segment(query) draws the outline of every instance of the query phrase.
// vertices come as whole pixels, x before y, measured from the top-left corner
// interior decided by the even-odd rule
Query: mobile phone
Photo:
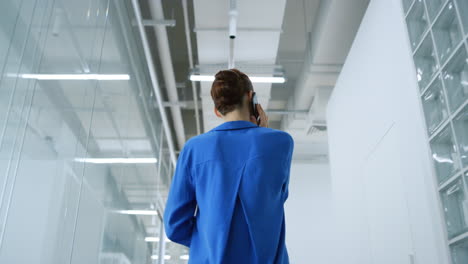
[[[256,119],[258,125],[260,122],[260,117],[258,112],[257,109],[258,100],[255,92],[253,92],[252,99],[252,112]]]

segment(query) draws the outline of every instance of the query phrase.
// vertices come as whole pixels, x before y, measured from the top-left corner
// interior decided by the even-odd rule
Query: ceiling
[[[130,72],[132,77],[131,81],[89,82],[59,81],[39,81],[37,90],[31,103],[32,112],[28,119],[28,141],[23,151],[24,155],[39,159],[71,158],[87,152],[75,146],[86,146],[91,157],[133,157],[160,156],[153,150],[162,148],[161,167],[150,165],[113,165],[104,173],[95,173],[100,166],[89,165],[83,175],[93,192],[106,201],[104,189],[112,185],[112,190],[124,197],[120,205],[135,209],[146,209],[154,203],[158,193],[165,199],[170,179],[154,175],[171,175],[167,142],[158,142],[162,128],[151,125],[160,123],[148,80],[138,78],[138,71],[145,71],[145,63],[135,58],[143,58],[140,43],[134,40],[135,28],[127,5],[112,4],[107,27],[103,16],[105,8],[100,1],[91,1],[86,5],[79,1],[63,0],[51,15],[60,24],[48,33],[47,42],[38,27],[33,30],[29,42],[40,43],[38,50],[26,50],[24,61],[30,60],[32,66],[37,55],[42,57],[38,73],[83,73],[89,68],[92,72],[109,73]],[[238,32],[235,42],[235,59],[237,67],[249,74],[260,72],[274,65],[281,66],[287,79],[285,84],[255,84],[254,88],[259,96],[259,100],[269,116],[271,128],[288,131],[295,139],[294,160],[315,161],[326,161],[327,153],[326,120],[323,120],[326,103],[343,64],[369,0],[238,0]],[[179,151],[187,139],[197,135],[194,100],[191,83],[188,79],[190,69],[184,23],[184,16],[181,1],[161,0],[164,19],[176,20],[175,26],[165,27],[165,37],[150,27],[146,28],[163,98],[167,105],[172,135]],[[228,24],[228,1],[212,0],[188,0],[189,31],[195,64],[203,66],[216,65],[221,69],[227,67],[229,41],[226,28]],[[196,83],[196,95],[199,100],[200,132],[205,132],[222,122],[213,115],[213,105],[210,95],[210,83]],[[136,220],[148,235],[158,235],[155,217],[139,216]],[[139,0],[144,19],[156,21],[154,9],[155,0]],[[170,48],[171,70],[158,53],[162,47],[158,39],[167,38]],[[170,245],[168,250],[180,255],[185,254],[186,250]],[[26,32],[21,23],[26,17],[19,19],[19,32]],[[171,86],[176,88],[176,99],[171,98]],[[5,143],[13,142],[17,136],[12,133]],[[13,111],[14,118],[21,120],[21,113]],[[173,72],[173,77],[166,79],[168,70]],[[21,43],[13,43],[12,47],[21,47]],[[182,123],[173,118],[178,115]]]
[[[271,128],[285,130],[295,138],[294,160],[298,161],[313,162],[323,162],[327,160],[327,141],[325,111],[327,102],[368,4],[369,0],[344,1],[340,0],[319,0],[275,1],[263,0],[243,1],[237,0],[238,16],[237,31],[234,53],[236,67],[250,75],[257,75],[272,66],[281,67],[287,80],[284,84],[254,84],[254,89],[259,96],[259,101],[268,114]],[[218,70],[227,68],[229,52],[228,19],[229,1],[209,0],[189,1],[189,31],[191,36],[195,65],[208,70],[206,74],[214,74]],[[180,102],[187,103],[181,106],[186,140],[197,135],[193,94],[188,76],[190,72],[183,19],[182,5],[180,1],[163,1],[165,19],[176,19],[175,27],[167,27],[167,35],[173,57],[173,67],[179,87],[178,92]],[[201,133],[206,132],[223,122],[213,114],[214,105],[210,95],[211,83],[207,82],[196,82],[200,117]]]
[[[248,66],[255,68],[274,65],[276,61],[286,1],[254,0],[256,1],[237,1],[238,14],[238,30],[234,47],[234,56],[237,67],[248,75],[253,74],[255,69],[248,71]],[[229,54],[228,13],[229,1],[203,0],[195,2],[195,21],[198,61],[198,65],[219,65],[227,69],[227,61]],[[211,82],[201,82],[200,96],[202,100],[203,118],[203,124],[205,132],[222,123],[221,119],[216,117],[213,112],[214,104],[210,94]],[[265,110],[269,108],[271,84],[256,84],[253,85],[259,101]],[[268,15],[260,16],[260,12]],[[215,74],[216,72],[206,72],[210,74]],[[222,30],[215,30],[215,28],[222,28]]]

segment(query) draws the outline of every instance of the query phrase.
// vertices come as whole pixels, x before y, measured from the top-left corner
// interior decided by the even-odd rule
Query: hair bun
[[[215,75],[215,79],[212,85],[211,91],[211,95],[216,107],[223,115],[234,110],[238,106],[242,105],[242,99],[245,93],[251,90],[253,90],[252,85],[248,77],[248,76],[236,69],[232,69],[230,70],[224,70],[220,71]]]

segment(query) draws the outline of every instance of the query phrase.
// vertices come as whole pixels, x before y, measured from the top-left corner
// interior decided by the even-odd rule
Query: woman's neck
[[[249,113],[239,110],[234,110],[234,111],[227,113],[223,118],[223,120],[227,122],[230,121],[240,121],[238,120],[250,121],[250,118]]]

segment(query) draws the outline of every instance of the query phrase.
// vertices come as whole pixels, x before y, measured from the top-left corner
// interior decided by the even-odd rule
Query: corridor
[[[3,0],[0,4],[0,264],[203,264],[189,260],[197,253],[167,238],[163,218],[177,166],[187,142],[219,128],[224,119],[218,117],[212,89],[216,72],[237,68],[248,75],[259,103],[267,116],[268,129],[289,133],[294,142],[288,181],[281,186],[285,194],[285,243],[290,264],[468,264],[468,0],[53,0]],[[251,189],[252,198],[273,185],[273,180]],[[194,216],[216,208],[197,206]],[[246,245],[255,244],[251,235]],[[253,256],[262,250],[253,248]]]

